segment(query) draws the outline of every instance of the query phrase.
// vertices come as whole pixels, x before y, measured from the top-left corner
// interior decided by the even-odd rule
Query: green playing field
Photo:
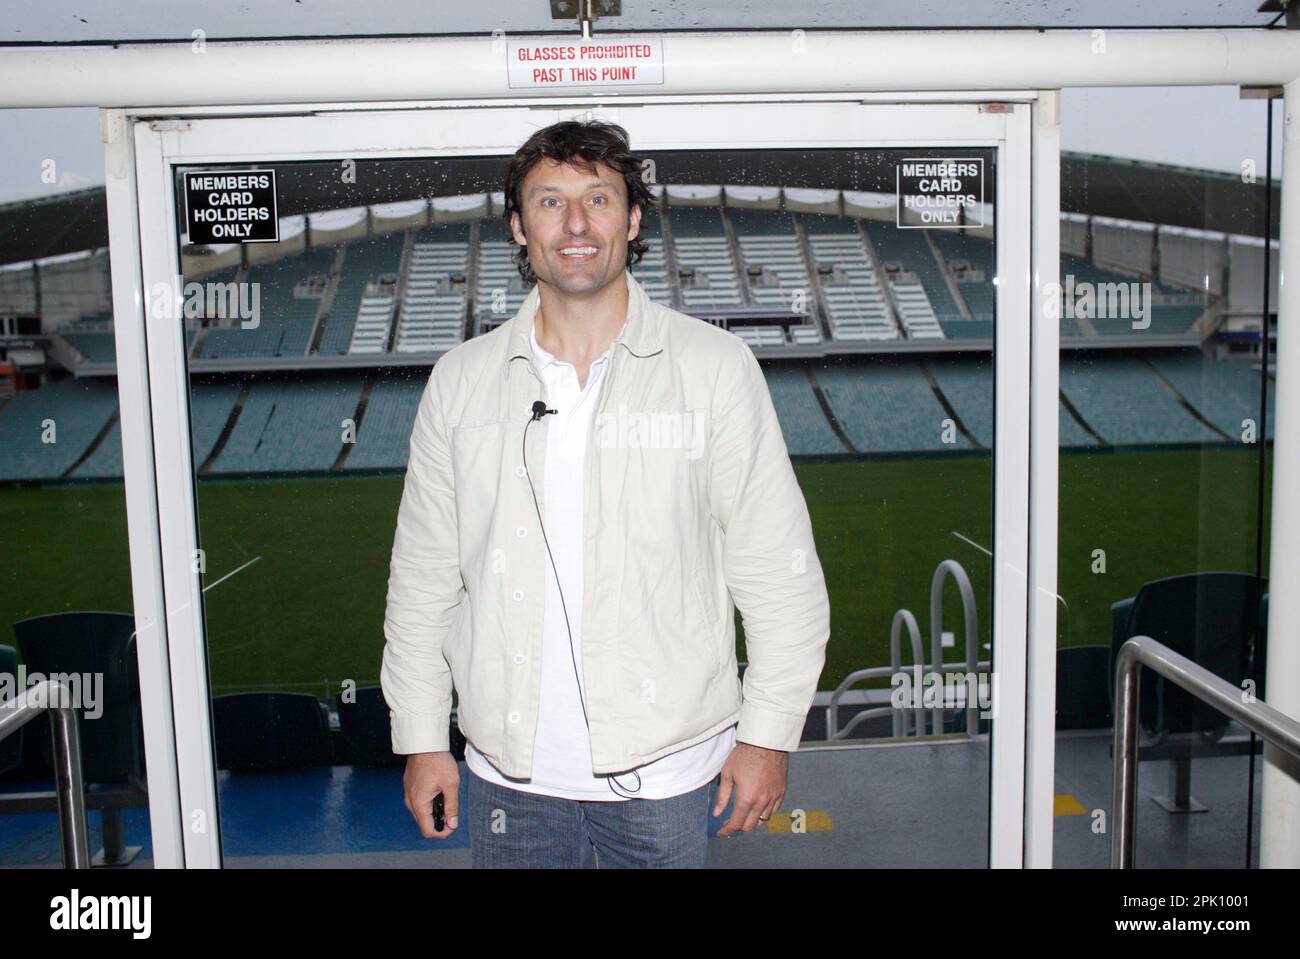
[[[378,682],[385,589],[401,480],[400,476],[201,482],[199,496],[210,663],[215,693],[274,688],[324,693],[350,678],[362,686]],[[888,663],[889,626],[897,608],[915,613],[928,647],[930,578],[939,561],[954,558],[968,571],[977,596],[981,644],[988,642],[991,608],[992,476],[989,458],[950,457],[797,463],[832,601],[832,634],[820,688],[831,689],[851,670]],[[1067,453],[1060,457],[1059,644],[1109,643],[1109,606],[1152,578],[1199,570],[1254,570],[1257,451],[1248,448]],[[0,526],[6,533],[8,554],[0,601],[0,618],[6,625],[24,617],[70,609],[131,609],[124,498],[120,485],[0,490]],[[962,660],[959,600],[950,585],[945,627],[959,635],[948,660]],[[1103,550],[1105,572],[1094,570]]]

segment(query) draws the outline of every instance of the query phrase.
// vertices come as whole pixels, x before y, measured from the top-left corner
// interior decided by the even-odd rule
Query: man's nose
[[[570,205],[566,213],[565,222],[565,230],[571,234],[581,235],[586,233],[588,220],[585,211],[580,203]]]

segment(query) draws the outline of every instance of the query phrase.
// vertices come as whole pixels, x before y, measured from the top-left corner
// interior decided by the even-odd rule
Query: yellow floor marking
[[[834,827],[831,817],[827,811],[819,810],[804,810],[799,818],[801,822],[800,832],[831,831]],[[766,824],[769,834],[775,833],[788,834],[793,832],[794,820],[790,812],[776,812]]]
[[[1054,815],[1058,816],[1081,815],[1087,814],[1087,809],[1071,794],[1057,794],[1054,798]]]

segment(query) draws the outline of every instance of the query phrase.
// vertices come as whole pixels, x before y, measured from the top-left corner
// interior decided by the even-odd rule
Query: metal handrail
[[[914,670],[925,676],[935,674],[942,678],[954,673],[973,673],[991,666],[991,661],[979,661],[976,645],[978,639],[977,614],[974,593],[968,576],[959,562],[948,559],[938,564],[932,576],[930,602],[931,663],[924,665],[920,631],[914,615],[907,609],[897,610],[892,621],[890,641],[891,663],[890,667],[870,667],[852,672],[832,691],[827,711],[827,739],[845,738],[862,721],[881,715],[892,715],[894,738],[905,735],[904,723],[908,711],[895,709],[892,705],[862,710],[841,730],[838,720],[839,700],[851,687],[864,680],[880,678],[892,678],[902,670],[901,653],[901,631],[905,627],[909,634]],[[966,654],[966,663],[944,663],[942,642],[943,590],[946,579],[951,576],[957,585],[962,603]],[[967,706],[967,736],[976,737],[979,727],[977,702]],[[931,733],[942,734],[944,706],[932,708]],[[924,718],[918,709],[912,717],[912,728],[916,735],[924,734]]]
[[[980,667],[977,648],[978,638],[977,611],[973,589],[964,568],[956,560],[946,559],[937,566],[932,578],[930,609],[931,647],[931,670],[946,675],[950,670],[943,660],[942,636],[943,614],[943,591],[946,579],[950,576],[957,585],[962,604],[967,673],[975,673]],[[978,702],[967,706],[967,736],[975,737],[979,731]],[[942,733],[944,710],[940,708],[932,711],[932,733]]]
[[[1244,702],[1241,689],[1148,636],[1135,636],[1120,647],[1116,660],[1115,698],[1113,814],[1114,818],[1111,849],[1111,868],[1134,868],[1135,797],[1137,780],[1138,698],[1140,668],[1147,667],[1259,735],[1277,747],[1300,760],[1300,723],[1261,701]]]
[[[66,868],[90,869],[90,857],[86,821],[86,801],[82,775],[81,752],[77,709],[72,705],[69,688],[58,680],[47,679],[26,690],[14,700],[0,704],[0,741],[15,732],[48,709],[53,739],[55,773],[64,864]]]

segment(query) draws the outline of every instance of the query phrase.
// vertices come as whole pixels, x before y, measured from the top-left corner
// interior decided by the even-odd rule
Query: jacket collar
[[[613,344],[622,344],[633,355],[641,357],[653,355],[661,350],[661,319],[653,303],[629,270],[624,270],[628,291],[628,311],[625,325]],[[516,313],[506,324],[509,328],[509,350],[506,363],[503,368],[503,376],[508,376],[511,360],[532,355],[530,336],[535,315],[540,305],[540,288],[535,284]]]

